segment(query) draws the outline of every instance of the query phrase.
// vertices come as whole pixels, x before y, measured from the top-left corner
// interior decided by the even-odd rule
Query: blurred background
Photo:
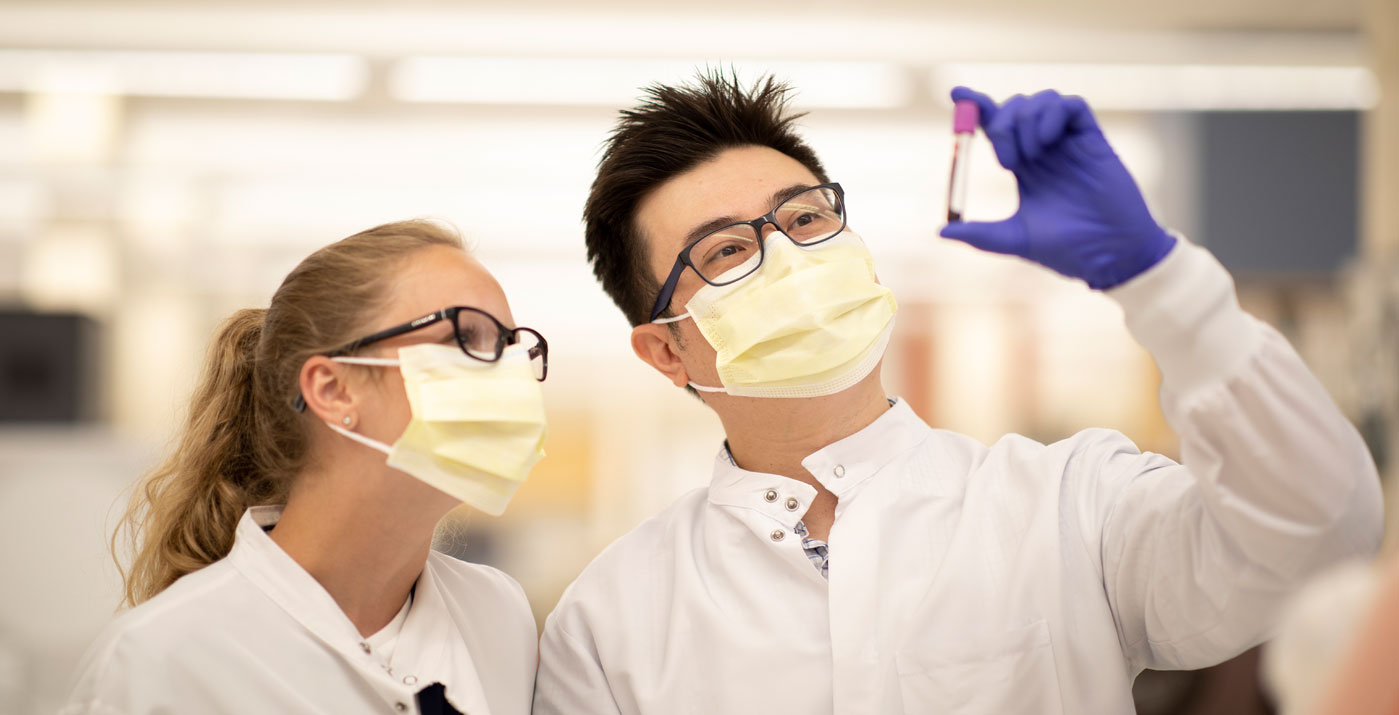
[[[986,0],[972,4],[902,0],[758,4],[728,0],[671,6],[633,0],[569,3],[247,1],[82,2],[0,0],[0,713],[52,712],[81,653],[117,607],[119,583],[106,544],[130,485],[167,449],[214,326],[237,307],[264,306],[283,276],[313,249],[381,222],[432,216],[455,224],[504,285],[519,323],[539,329],[551,342],[549,453],[502,518],[466,515],[441,548],[503,569],[523,583],[541,623],[563,589],[597,551],[687,490],[705,486],[722,432],[706,409],[645,367],[629,350],[627,324],[596,284],[585,261],[579,217],[600,147],[616,114],[653,81],[679,82],[705,66],[733,67],[751,79],[769,71],[794,83],[803,132],[847,191],[850,214],[902,305],[884,383],[932,424],[990,441],[1011,430],[1051,441],[1092,425],[1120,429],[1146,449],[1176,456],[1176,439],[1157,408],[1157,373],[1109,300],[1047,271],[940,240],[952,138],[948,88],[964,82],[1000,98],[1049,87],[1086,96],[1162,222],[1212,249],[1236,274],[1245,307],[1286,333],[1368,439],[1387,475],[1395,473],[1399,402],[1399,0],[1177,0],[1173,2]],[[1202,674],[1146,674],[1138,683],[1141,713],[1261,712],[1251,655]],[[981,137],[975,147],[968,218],[999,219],[1015,210],[1014,185]]]

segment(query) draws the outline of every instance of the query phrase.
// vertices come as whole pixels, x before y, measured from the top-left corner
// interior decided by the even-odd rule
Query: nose
[[[762,270],[774,278],[784,278],[812,261],[806,251],[778,229],[774,224],[764,224],[762,237],[764,254]]]

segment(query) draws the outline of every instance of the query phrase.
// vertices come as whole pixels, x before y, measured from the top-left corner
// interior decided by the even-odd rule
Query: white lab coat
[[[74,689],[60,715],[135,715],[181,713],[320,713],[342,715],[358,713],[417,713],[416,692],[435,682],[443,683],[448,701],[458,710],[471,715],[523,715],[529,712],[537,660],[536,629],[523,590],[500,571],[432,551],[420,578],[388,666],[391,673],[321,585],[275,544],[260,526],[273,524],[281,513],[277,507],[257,507],[246,513],[238,525],[235,545],[226,558],[182,578],[161,594],[117,618],[90,649],[79,668]]]
[[[1128,327],[1163,369],[1163,409],[1182,439],[1183,464],[1139,450],[1120,433],[1092,429],[1047,446],[1013,434],[988,447],[962,435],[929,428],[900,402],[864,430],[807,456],[802,466],[839,498],[830,543],[829,583],[821,578],[792,532],[816,491],[798,480],[741,470],[720,453],[710,487],[692,492],[609,547],[573,583],[545,624],[535,714],[914,713],[1077,715],[1132,712],[1131,681],[1144,668],[1197,668],[1226,659],[1265,639],[1280,604],[1310,573],[1340,558],[1373,553],[1381,539],[1382,505],[1376,469],[1360,437],[1283,338],[1239,309],[1229,275],[1207,251],[1182,241],[1157,267],[1109,293],[1125,310]]]

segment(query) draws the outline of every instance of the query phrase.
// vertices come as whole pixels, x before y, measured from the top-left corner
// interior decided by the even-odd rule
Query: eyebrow
[[[702,237],[718,229],[743,221],[731,215],[725,215],[708,221],[693,228],[684,238],[681,246],[687,246]],[[768,199],[768,205],[774,208],[782,202],[795,195],[812,188],[813,184],[797,183],[773,192]]]

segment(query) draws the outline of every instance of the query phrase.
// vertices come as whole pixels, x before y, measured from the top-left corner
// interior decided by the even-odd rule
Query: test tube
[[[973,100],[960,100],[955,103],[953,127],[954,135],[954,146],[949,184],[947,219],[948,223],[961,221],[965,207],[968,174],[970,163],[969,151],[974,134],[979,122],[979,107]]]

